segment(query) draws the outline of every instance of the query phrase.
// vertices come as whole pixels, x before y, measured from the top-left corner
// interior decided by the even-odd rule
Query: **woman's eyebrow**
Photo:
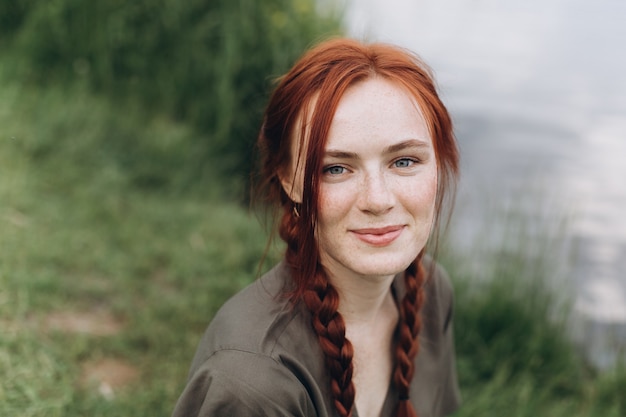
[[[358,159],[359,157],[357,153],[338,150],[334,150],[330,149],[330,150],[325,151],[324,156],[339,159]]]
[[[430,146],[429,142],[423,139],[408,139],[410,140],[403,141],[396,144],[391,145],[384,149],[384,154],[395,153],[404,150],[408,148],[429,148]]]
[[[408,148],[430,148],[430,144],[426,140],[420,139],[409,139],[386,147],[383,151],[384,154],[389,154],[399,152],[404,150]],[[340,159],[359,159],[359,155],[357,153],[353,152],[331,149],[324,151],[324,157]]]

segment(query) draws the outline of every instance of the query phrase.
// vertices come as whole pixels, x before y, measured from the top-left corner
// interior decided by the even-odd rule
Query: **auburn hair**
[[[286,243],[285,259],[292,271],[293,283],[287,295],[295,303],[303,302],[312,314],[312,326],[318,337],[329,374],[334,406],[342,417],[351,416],[354,408],[355,390],[352,380],[353,368],[353,348],[345,333],[345,322],[338,311],[339,297],[321,264],[315,232],[318,215],[318,202],[324,150],[335,111],[345,91],[351,86],[370,77],[381,77],[403,88],[418,104],[432,138],[437,165],[438,179],[435,207],[435,231],[438,226],[445,200],[455,195],[451,191],[457,179],[459,159],[450,116],[438,96],[430,70],[414,53],[395,46],[381,43],[367,44],[352,39],[332,39],[321,43],[306,52],[284,76],[280,78],[267,106],[258,140],[258,147],[261,154],[260,182],[257,193],[275,208],[279,217],[279,235]],[[400,302],[393,379],[399,394],[396,416],[418,416],[409,400],[410,383],[414,372],[414,361],[419,348],[418,337],[421,326],[420,310],[424,302],[423,285],[427,277],[422,262],[424,248],[404,273],[406,293]],[[304,177],[301,202],[294,202],[283,188],[279,176],[290,171],[292,160],[299,155],[292,155],[292,140],[307,145],[298,147],[305,153]]]

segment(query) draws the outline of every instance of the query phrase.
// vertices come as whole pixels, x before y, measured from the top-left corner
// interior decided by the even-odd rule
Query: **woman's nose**
[[[365,175],[363,179],[359,197],[359,208],[363,211],[375,214],[382,214],[387,212],[394,206],[395,200],[395,195],[390,187],[389,180],[384,174],[380,173],[371,174]]]

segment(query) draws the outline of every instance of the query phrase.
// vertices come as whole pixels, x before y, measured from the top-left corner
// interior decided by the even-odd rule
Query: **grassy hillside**
[[[0,292],[0,369],[0,416],[167,415],[184,381],[187,367],[199,335],[222,300],[254,278],[265,243],[265,234],[254,218],[237,204],[216,199],[217,189],[208,189],[205,195],[157,193],[135,185],[136,177],[118,161],[115,141],[120,138],[152,140],[166,149],[190,133],[187,128],[162,119],[135,115],[134,110],[116,107],[81,91],[25,89],[3,80],[0,90]],[[105,143],[112,133],[118,136],[107,150],[97,147],[93,143]]]

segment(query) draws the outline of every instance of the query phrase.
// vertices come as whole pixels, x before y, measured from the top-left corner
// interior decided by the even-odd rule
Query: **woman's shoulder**
[[[191,367],[186,388],[181,396],[174,415],[228,415],[255,416],[260,414],[269,416],[296,415],[315,415],[310,411],[316,409],[312,401],[322,404],[324,395],[311,393],[321,392],[318,382],[323,372],[323,364],[315,337],[310,328],[310,315],[299,305],[294,305],[283,295],[290,278],[288,267],[282,262],[228,300],[218,311],[208,327],[199,345]]]
[[[452,303],[453,293],[454,293],[452,281],[444,267],[430,256],[426,255],[424,258],[423,263],[427,278],[426,277],[425,289],[430,295],[443,300],[448,304]]]
[[[282,261],[261,277],[236,294],[224,303],[213,318],[206,331],[200,343],[192,367],[204,361],[216,352],[226,350],[235,350],[272,356],[284,336],[285,331],[293,331],[292,327],[300,328],[299,324],[303,319],[303,311],[283,296],[285,287],[289,282],[289,269]]]
[[[431,258],[425,258],[424,267],[427,274],[427,279],[424,285],[425,294],[422,312],[422,328],[420,334],[420,350],[416,360],[416,371],[412,385],[411,398],[415,399],[423,410],[421,414],[437,416],[448,415],[458,408],[460,402],[460,398],[456,373],[453,330],[454,302],[454,295],[452,283],[446,270]]]
[[[448,274],[442,265],[437,262],[429,255],[425,255],[422,261],[426,276],[424,282],[424,286],[426,302],[432,308],[434,303],[438,307],[446,309],[453,304],[454,291],[453,286]],[[404,295],[405,289],[403,274],[398,274],[394,281],[394,287],[397,294]]]
[[[448,329],[453,318],[454,302],[454,293],[453,286],[448,274],[444,268],[429,256],[424,258],[424,269],[426,273],[426,279],[424,285],[424,304],[422,308],[422,316],[423,320],[422,337],[435,344],[439,343],[445,336],[448,332]]]
[[[173,412],[174,417],[240,416],[245,417],[280,417],[286,415],[311,416],[316,415],[316,408],[308,392],[306,381],[302,380],[286,366],[266,355],[233,349],[224,349],[216,352],[201,364],[190,376]]]

